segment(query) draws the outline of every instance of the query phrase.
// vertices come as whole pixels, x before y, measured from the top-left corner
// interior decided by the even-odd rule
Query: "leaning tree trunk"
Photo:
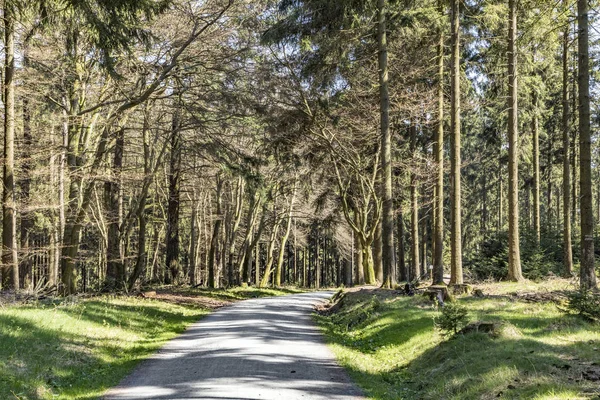
[[[450,284],[463,284],[462,258],[462,218],[461,213],[462,209],[461,202],[461,150],[460,85],[460,40],[459,9],[459,0],[452,0],[452,38],[451,101],[451,129],[452,133],[451,172],[452,191],[451,202],[451,271]]]
[[[383,194],[382,192],[382,200],[381,233],[382,271],[381,278],[384,287],[392,288],[396,283],[394,243],[394,227],[392,181],[391,146],[391,135],[389,127],[389,114],[390,102],[389,97],[388,58],[386,24],[386,0],[378,0],[378,44],[379,52],[378,61],[379,69],[381,137],[382,149],[381,166]]]
[[[509,0],[509,26],[508,49],[508,81],[509,92],[508,103],[508,121],[509,159],[508,163],[509,173],[508,195],[509,199],[509,259],[508,276],[510,280],[517,281],[523,280],[521,269],[519,234],[518,173],[518,110],[517,103],[518,99],[517,84],[517,56],[516,51],[517,29],[517,19],[516,0]]]
[[[3,199],[2,203],[3,213],[3,241],[2,262],[3,266],[2,285],[3,289],[19,289],[19,273],[17,257],[16,234],[16,211],[14,183],[15,120],[15,82],[14,78],[15,66],[14,54],[15,46],[15,27],[14,12],[12,5],[5,3],[4,14],[5,44],[4,51],[5,55],[4,88],[4,142]]]
[[[293,216],[293,211],[294,203],[296,192],[296,181],[294,181],[294,185],[293,190],[289,204],[286,229],[282,237],[280,242],[278,258],[276,267],[275,271],[274,282],[274,286],[278,287],[281,286],[281,277],[284,258],[285,250],[288,240],[290,234]]]
[[[591,156],[590,111],[589,70],[589,39],[588,16],[588,0],[577,0],[578,36],[578,60],[579,114],[580,154],[580,189],[581,237],[580,284],[582,289],[597,289],[597,284],[595,270],[594,239],[594,223],[592,193]]]
[[[571,194],[570,171],[570,157],[569,150],[570,146],[569,101],[569,61],[568,57],[569,35],[569,28],[567,27],[563,34],[563,44],[562,65],[563,69],[562,96],[562,124],[563,158],[563,257],[564,275],[568,277],[573,274],[572,240],[571,225],[571,204],[570,200]]]

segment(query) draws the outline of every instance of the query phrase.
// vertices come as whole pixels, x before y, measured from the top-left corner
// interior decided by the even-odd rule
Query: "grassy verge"
[[[137,363],[150,355],[166,342],[185,330],[187,326],[209,313],[210,309],[228,302],[249,298],[287,294],[293,289],[282,290],[245,288],[228,290],[195,290],[173,289],[170,293],[179,292],[166,298],[102,297],[87,299],[65,300],[26,305],[0,306],[0,399],[96,399],[108,388],[115,385],[134,368]],[[220,299],[218,304],[205,301],[207,299]]]
[[[600,394],[600,386],[593,376],[600,378],[600,328],[577,317],[563,314],[553,303],[533,303],[518,301],[502,295],[481,298],[465,297],[457,301],[468,308],[470,320],[504,321],[506,327],[497,338],[483,333],[460,334],[450,339],[444,337],[434,329],[434,318],[439,314],[423,296],[407,297],[380,290],[363,291],[347,294],[335,312],[318,318],[340,363],[348,369],[352,377],[374,399],[596,399]],[[510,293],[514,288],[500,285],[495,288],[498,293]]]

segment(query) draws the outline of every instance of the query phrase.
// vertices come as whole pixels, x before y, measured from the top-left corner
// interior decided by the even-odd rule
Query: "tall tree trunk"
[[[382,220],[380,219],[376,226],[374,239],[373,243],[373,247],[374,267],[376,280],[380,283],[383,282],[383,273],[382,236]]]
[[[21,212],[21,222],[20,237],[22,257],[21,264],[19,268],[21,275],[21,281],[24,288],[33,288],[32,269],[32,263],[34,255],[29,253],[31,234],[34,227],[34,222],[29,210],[30,205],[31,179],[31,175],[33,168],[32,152],[33,140],[31,130],[31,105],[28,96],[23,96],[22,101],[23,133],[23,156],[24,162],[22,168],[22,172],[23,178],[21,187],[22,191],[21,195],[24,208]],[[23,44],[23,70],[29,68],[29,38],[32,37],[28,35]],[[51,163],[53,166],[54,160],[52,155]]]
[[[244,180],[240,177],[238,177],[235,191],[232,195],[235,199],[234,209],[231,218],[232,222],[228,224],[229,233],[228,242],[228,258],[227,263],[228,283],[229,287],[233,285],[235,280],[234,275],[235,242],[237,234],[243,213],[244,195]]]
[[[382,196],[382,216],[381,221],[382,227],[382,235],[381,239],[383,271],[381,278],[384,287],[390,288],[394,286],[396,282],[395,269],[395,259],[394,244],[392,176],[391,153],[391,136],[389,126],[389,112],[390,102],[389,98],[388,65],[388,58],[386,24],[387,0],[378,0],[378,46],[379,52],[378,61],[379,73],[381,128],[382,152],[381,162],[382,184],[383,191]]]
[[[198,211],[196,189],[194,188],[192,193],[192,202],[191,206],[192,210],[190,221],[190,236],[189,259],[189,269],[188,273],[191,287],[197,285],[197,256],[198,232],[197,225]]]
[[[179,258],[179,245],[180,241],[179,234],[180,183],[181,179],[181,132],[179,110],[174,110],[171,133],[171,147],[170,168],[168,176],[169,184],[168,214],[167,221],[167,236],[166,259],[167,272],[165,275],[165,283],[177,283],[178,277],[180,271]]]
[[[356,278],[355,283],[358,285],[365,285],[365,276],[364,272],[362,242],[361,242],[357,233],[354,233],[355,252],[356,256],[356,275],[355,273]]]
[[[398,255],[400,275],[400,281],[407,281],[408,279],[405,257],[404,229],[404,224],[402,210],[400,205],[398,214],[397,219],[398,217],[397,227],[398,225]]]
[[[417,175],[415,170],[418,166],[414,165],[410,180],[411,188],[411,265],[409,279],[413,281],[419,278],[419,228],[418,181]],[[416,123],[413,122],[409,129],[410,129],[410,147],[413,158],[416,162],[416,152],[417,130]]]
[[[509,183],[508,188],[509,196],[509,254],[508,279],[515,281],[519,281],[523,280],[521,269],[519,233],[518,174],[518,112],[517,103],[518,99],[517,84],[517,55],[516,51],[517,29],[517,17],[516,0],[509,0],[509,26],[508,49],[508,84],[509,90],[508,113],[509,166]]]
[[[434,189],[434,227],[433,250],[433,285],[444,284],[443,277],[444,273],[443,260],[444,213],[444,126],[444,33],[444,29],[440,29],[440,34],[437,49],[438,73],[438,116],[437,127],[434,145],[435,160],[437,169],[436,176],[436,181]],[[444,7],[442,1],[438,0],[438,6],[441,17],[444,15]]]
[[[291,226],[293,217],[293,210],[296,193],[296,185],[297,183],[295,179],[293,186],[293,189],[289,203],[288,212],[286,223],[286,228],[280,242],[279,250],[276,268],[275,270],[274,285],[278,287],[281,286],[281,277],[285,251],[291,230]]]
[[[213,229],[209,252],[208,273],[208,288],[214,288],[218,287],[218,266],[216,256],[222,221],[222,180],[219,174],[217,174],[216,179],[216,218]]]
[[[105,282],[105,287],[110,290],[121,288],[125,280],[125,271],[121,248],[122,243],[120,230],[121,222],[121,186],[123,163],[124,139],[124,126],[117,131],[116,143],[115,143],[111,178],[105,184],[105,206],[107,213],[107,229],[108,233],[107,238],[107,270]]]
[[[533,90],[533,103],[534,111],[533,109],[532,127],[533,155],[532,153],[533,161],[533,225],[535,233],[536,243],[539,247],[540,239],[540,176],[539,155],[540,157],[539,148],[539,140],[538,99],[536,89]],[[550,163],[549,167],[551,167]]]
[[[274,252],[281,221],[278,215],[276,207],[276,197],[273,202],[273,215],[274,221],[269,240],[266,257],[265,268],[263,277],[259,285],[261,287],[267,287],[272,274],[272,267],[274,259]],[[273,285],[275,285],[275,281],[273,279]]]
[[[588,0],[577,0],[578,38],[578,76],[580,155],[580,186],[581,238],[580,281],[582,289],[597,289],[597,284],[595,270],[594,239],[594,221],[592,197],[591,152],[590,117],[589,66],[589,39],[588,16]]]
[[[562,57],[563,77],[562,88],[562,123],[563,157],[563,257],[564,275],[568,277],[573,274],[572,239],[571,226],[571,206],[570,159],[569,149],[570,145],[569,86],[569,60],[568,56],[569,52],[569,28],[567,27],[563,34],[563,52]]]
[[[451,164],[451,181],[452,185],[451,208],[451,271],[450,284],[463,284],[462,258],[462,218],[461,213],[462,209],[461,202],[461,120],[460,115],[461,111],[460,102],[460,43],[459,4],[460,0],[452,0],[452,23],[451,25],[452,37],[451,95],[451,121],[452,141]]]
[[[3,241],[2,262],[3,266],[2,287],[6,289],[19,289],[19,273],[17,256],[16,233],[16,202],[14,186],[14,162],[15,140],[15,82],[14,78],[15,66],[14,54],[15,50],[15,23],[13,6],[5,0],[4,5],[4,18],[5,42],[4,53],[5,57],[4,84],[4,152],[3,187]]]

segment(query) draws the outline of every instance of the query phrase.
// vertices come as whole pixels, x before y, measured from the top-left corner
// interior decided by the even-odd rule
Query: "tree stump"
[[[448,287],[444,285],[432,285],[425,289],[423,295],[429,297],[429,299],[433,301],[437,299],[439,302],[441,299],[441,303],[451,299],[451,296],[448,290]]]
[[[472,289],[472,286],[468,284],[457,284],[450,286],[450,287],[454,295],[460,295],[467,294],[471,293]]]

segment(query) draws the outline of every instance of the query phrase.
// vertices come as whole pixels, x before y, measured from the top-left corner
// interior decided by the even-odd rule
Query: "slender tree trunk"
[[[177,283],[179,276],[180,269],[179,260],[179,245],[180,241],[179,234],[180,183],[181,179],[181,130],[179,118],[179,111],[175,110],[173,117],[171,135],[171,147],[170,168],[168,176],[169,184],[169,190],[167,226],[167,236],[166,259],[167,272],[165,275],[165,283]]]
[[[418,182],[417,175],[413,168],[410,179],[411,181],[411,257],[410,280],[413,281],[419,278],[419,227]],[[416,151],[417,129],[416,125],[414,121],[410,128],[410,141],[411,153],[413,156],[413,160],[416,160]]]
[[[190,285],[194,287],[197,283],[197,253],[198,235],[197,222],[198,214],[196,189],[194,188],[192,193],[192,202],[191,206],[192,210],[190,222],[190,231],[189,270],[188,274],[189,274]]]
[[[580,181],[581,243],[580,276],[580,282],[582,289],[597,289],[597,282],[595,270],[594,239],[594,221],[592,195],[591,150],[590,118],[589,63],[589,39],[588,16],[588,0],[577,0],[578,38],[578,76],[580,155]]]
[[[532,121],[533,161],[533,221],[536,243],[539,247],[540,239],[540,174],[539,155],[540,157],[539,148],[539,132],[538,109],[538,100],[536,91],[534,88],[533,95],[533,104],[534,108]]]
[[[275,271],[274,286],[281,287],[281,276],[284,259],[285,250],[291,230],[291,226],[293,217],[293,210],[296,192],[296,181],[294,181],[293,191],[290,199],[289,204],[288,213],[286,221],[286,229],[281,239],[280,243],[277,263]]]
[[[568,277],[573,274],[572,244],[570,199],[571,195],[570,170],[570,158],[569,149],[570,145],[569,86],[569,60],[568,56],[569,52],[569,28],[566,28],[563,34],[563,47],[562,64],[563,68],[562,97],[562,123],[563,157],[563,257],[564,275]]]
[[[29,253],[31,233],[34,227],[34,222],[28,209],[30,205],[31,179],[31,175],[33,168],[32,150],[33,140],[31,130],[31,105],[28,96],[23,96],[22,101],[23,133],[23,160],[22,173],[23,177],[22,181],[21,190],[22,203],[24,208],[21,212],[21,222],[20,237],[22,257],[20,268],[22,287],[29,288],[33,288],[32,265],[34,255]],[[27,38],[23,44],[23,68],[26,70],[29,66],[29,41]],[[50,164],[54,164],[54,159],[52,159]]]
[[[4,158],[3,181],[3,241],[2,262],[3,266],[2,285],[3,289],[19,289],[19,272],[17,256],[16,233],[16,203],[14,183],[15,120],[15,81],[14,77],[15,67],[14,55],[15,51],[15,23],[13,6],[5,0],[4,5],[4,29],[5,39],[4,54],[5,58],[4,81]]]
[[[363,250],[362,243],[359,238],[359,236],[356,232],[354,235],[355,250],[356,258],[356,285],[365,285],[365,278],[363,260]]]
[[[216,202],[216,218],[213,229],[209,252],[208,273],[208,288],[214,288],[218,287],[218,281],[216,278],[218,275],[218,266],[216,257],[222,221],[222,180],[219,174],[216,175],[216,194],[215,198]]]
[[[508,50],[508,81],[509,90],[508,113],[509,167],[509,184],[508,188],[509,196],[509,265],[508,278],[513,281],[519,281],[523,280],[521,269],[519,234],[519,215],[518,192],[518,115],[517,101],[518,99],[517,84],[517,55],[516,51],[517,29],[517,17],[516,0],[509,0],[509,27]]]
[[[269,240],[266,257],[265,268],[263,277],[259,285],[261,287],[267,287],[272,274],[272,267],[274,259],[274,252],[281,221],[278,215],[276,207],[276,199],[273,202],[273,215],[274,221]],[[273,285],[275,285],[275,281],[273,279]]]
[[[405,257],[404,229],[404,224],[402,211],[400,206],[398,214],[398,220],[397,224],[398,228],[398,254],[400,274],[400,281],[402,282],[410,280],[408,279]]]
[[[451,202],[451,271],[450,284],[463,284],[462,259],[462,219],[461,212],[462,208],[461,203],[461,120],[460,115],[461,111],[460,102],[460,45],[459,4],[460,0],[452,0],[452,28],[451,26],[452,35],[451,100],[451,129],[452,133],[451,172],[452,193]]]
[[[115,144],[111,178],[105,184],[105,206],[107,213],[107,228],[108,232],[107,239],[107,272],[105,282],[105,287],[110,290],[121,288],[125,280],[125,270],[123,260],[121,254],[121,247],[122,243],[120,230],[121,222],[120,202],[122,171],[123,167],[124,135],[124,128],[117,130],[117,135]]]
[[[383,270],[382,247],[382,222],[381,218],[376,227],[374,239],[373,243],[373,247],[374,267],[376,280],[380,283],[383,282]]]
[[[389,128],[389,110],[390,104],[389,97],[387,36],[386,31],[386,16],[387,0],[378,0],[378,43],[379,53],[378,60],[379,72],[381,133],[382,145],[381,169],[383,181],[381,230],[382,228],[382,256],[383,270],[381,276],[384,287],[390,288],[394,286],[396,281],[395,268],[393,213],[392,177],[391,154],[391,136]]]
[[[444,41],[445,37],[443,28],[441,29],[437,49],[438,73],[438,117],[436,135],[434,145],[435,160],[437,169],[436,180],[434,191],[434,227],[433,250],[433,285],[444,284],[443,277],[444,273],[443,260],[444,213],[444,127]],[[438,0],[438,6],[441,16],[445,15],[442,1]]]

